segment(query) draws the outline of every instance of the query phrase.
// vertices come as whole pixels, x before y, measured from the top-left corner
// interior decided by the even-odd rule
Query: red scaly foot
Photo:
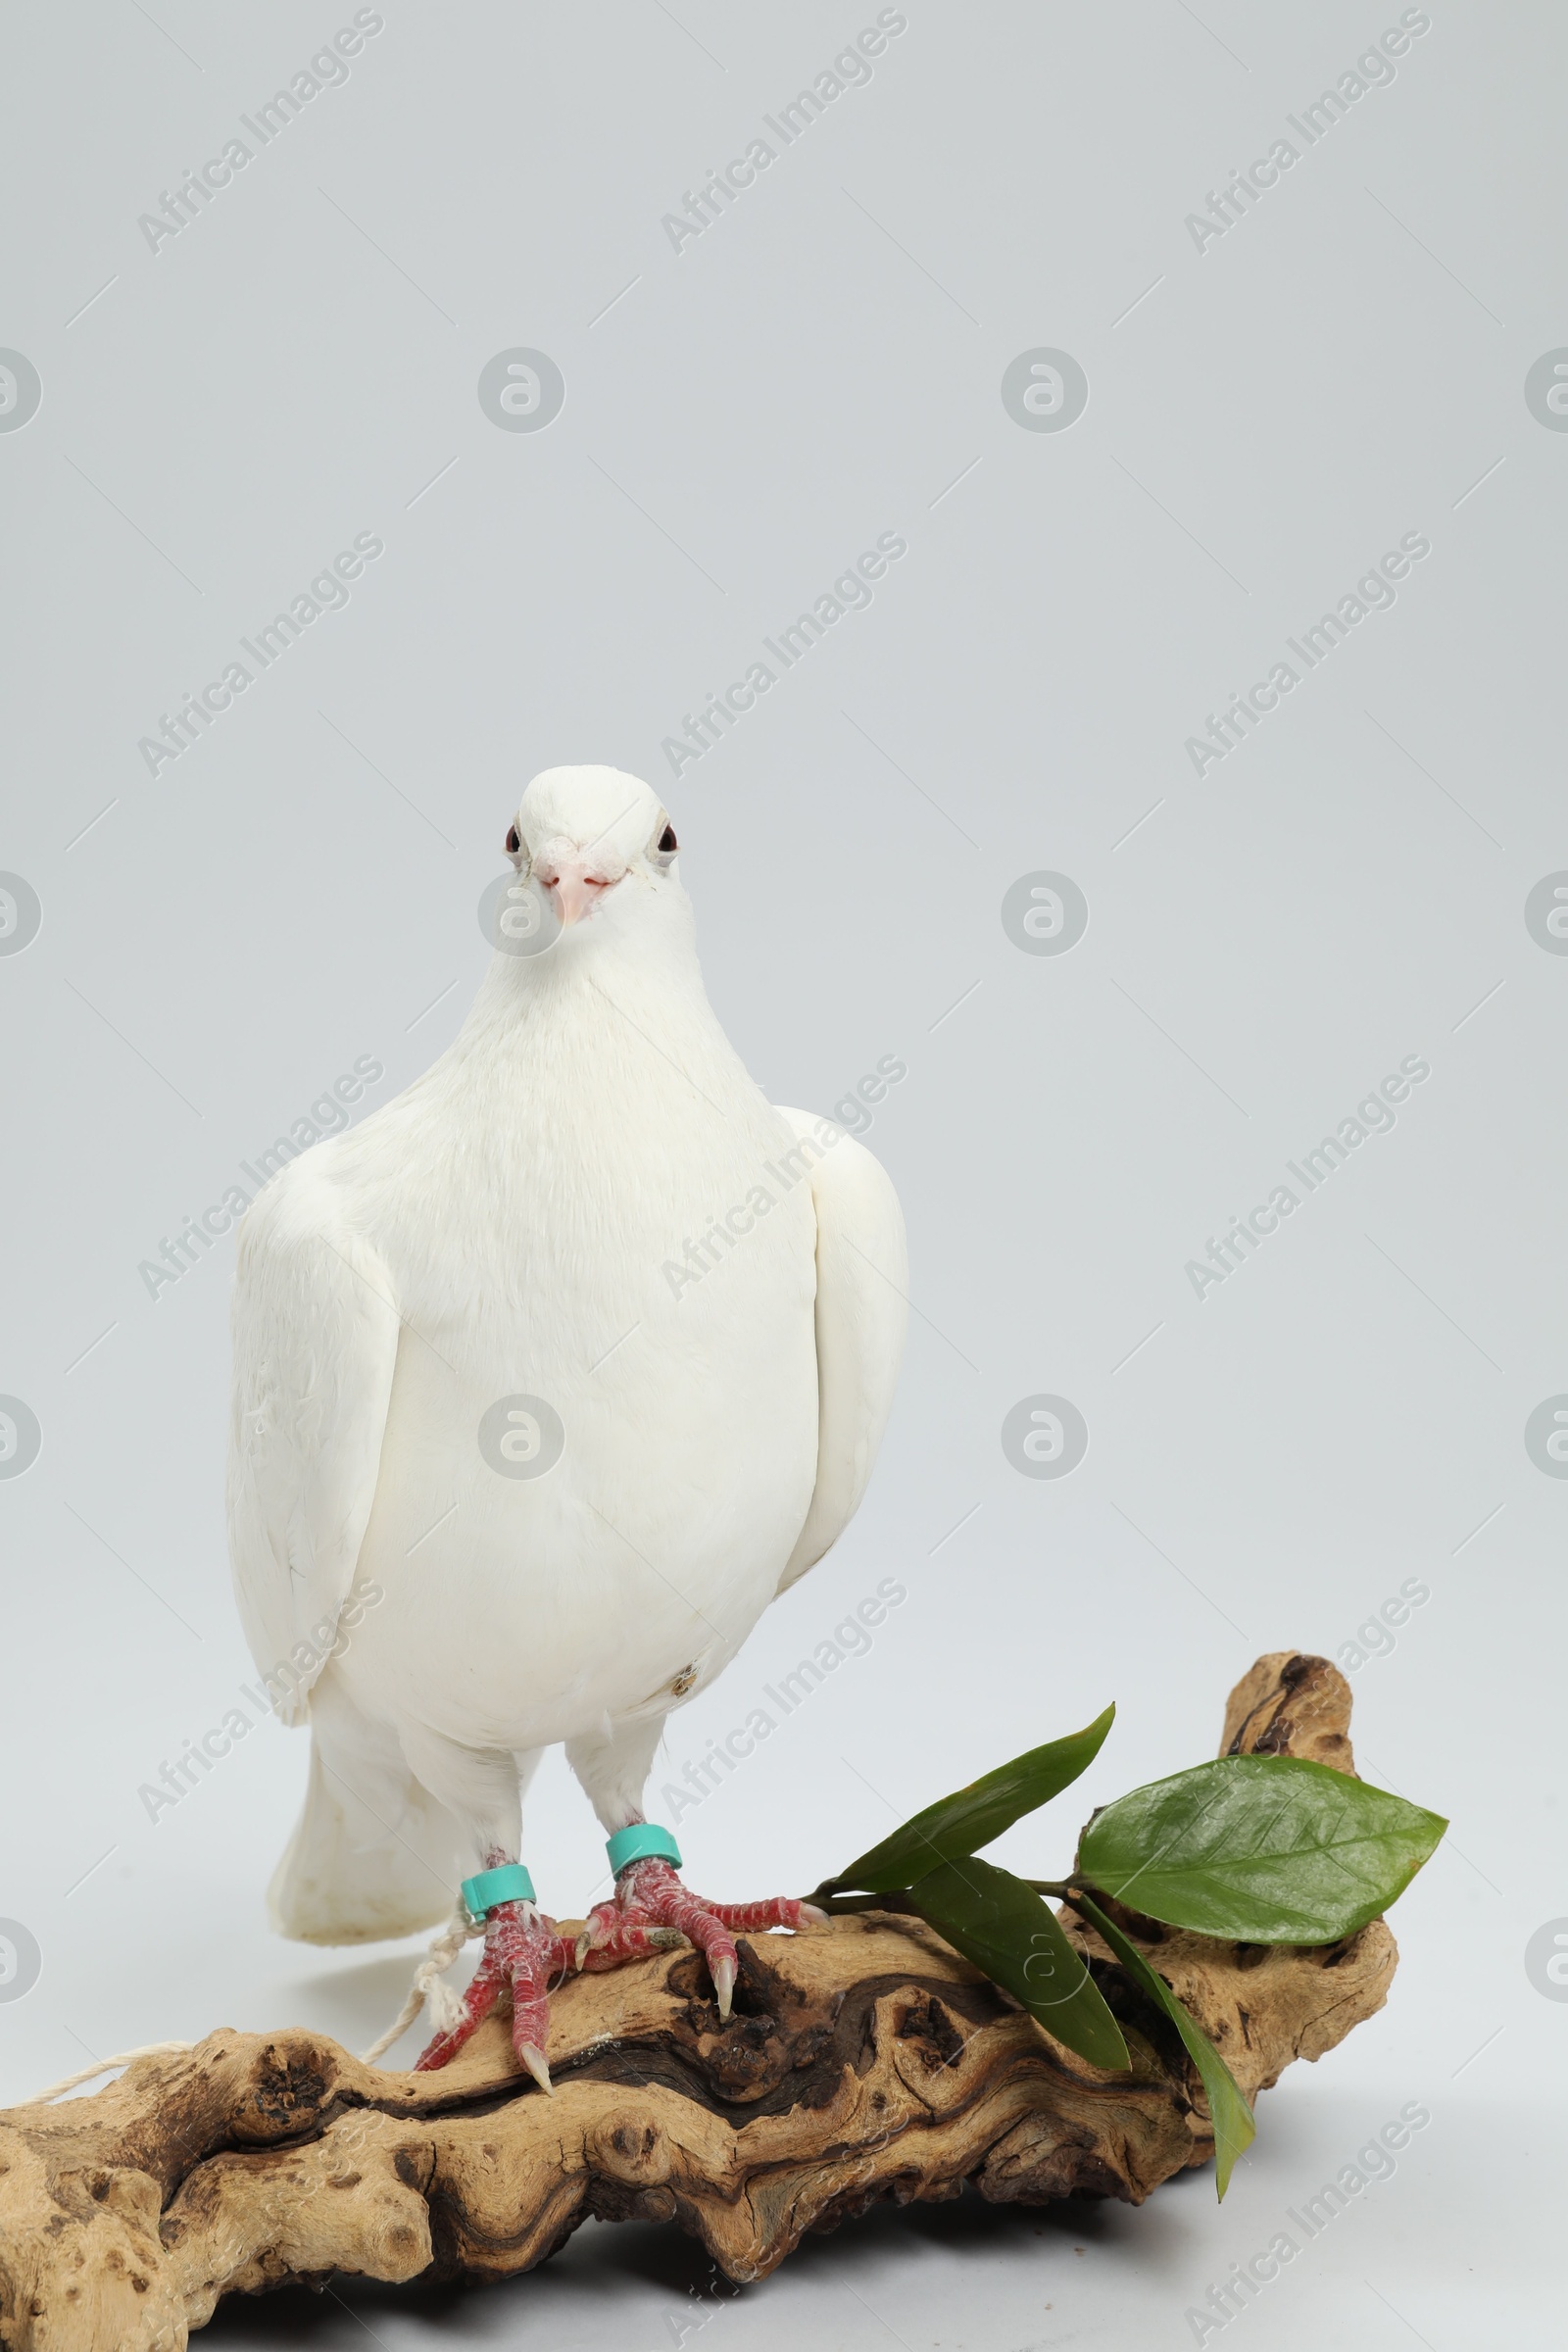
[[[560,1936],[554,1921],[525,1900],[508,1900],[488,1911],[482,1955],[454,2026],[433,2038],[416,2062],[416,2072],[442,2068],[464,2046],[505,1989],[510,1991],[513,2011],[513,2043],[518,2059],[546,2092],[553,2090],[545,2055],[548,2034],[548,1991],[552,1982],[562,1980],[574,1966],[574,1946]]]
[[[739,1960],[731,1931],[746,1933],[780,1927],[795,1930],[825,1917],[815,1906],[784,1896],[747,1904],[713,1904],[689,1891],[666,1860],[648,1858],[632,1862],[617,1876],[614,1896],[595,1907],[575,1947],[576,1966],[588,1972],[608,1970],[630,1958],[672,1945],[682,1936],[708,1958],[720,2016],[728,2018]]]

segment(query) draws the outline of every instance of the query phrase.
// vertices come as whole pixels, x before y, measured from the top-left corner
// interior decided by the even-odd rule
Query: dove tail
[[[304,1810],[269,1886],[268,1909],[273,1929],[288,1937],[317,1944],[337,1945],[402,1936],[449,1920],[458,1877],[459,1832],[452,1816],[411,1774],[392,1735],[368,1725],[318,1685],[312,1695],[312,1758]]]

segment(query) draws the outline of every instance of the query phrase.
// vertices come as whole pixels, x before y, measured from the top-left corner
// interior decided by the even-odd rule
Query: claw
[[[517,2046],[516,2054],[540,2087],[548,2095],[553,2095],[553,2084],[544,2052],[536,2044],[525,2043]]]
[[[710,1971],[716,1995],[719,2015],[722,2021],[730,2016],[734,1984],[736,1980],[736,1962],[728,1956],[722,1956],[712,1962]]]
[[[820,1923],[825,1915],[815,1907],[785,1896],[748,1904],[714,1904],[687,1889],[663,1858],[649,1857],[628,1865],[617,1877],[613,1899],[598,1905],[588,1924],[586,1947],[578,1940],[578,1965],[590,1971],[609,1970],[626,1960],[686,1944],[696,1947],[708,1964],[721,2021],[730,2018],[739,1966],[733,1936]]]
[[[501,2002],[513,2011],[513,2041],[519,2060],[548,2093],[552,2087],[542,2049],[548,2033],[548,1989],[556,1971],[569,1963],[570,1949],[560,1936],[554,1922],[534,1905],[512,1900],[493,1907],[487,1915],[484,1948],[470,1985],[461,2001],[454,2023],[438,2032],[417,2062],[416,2071],[432,2071],[446,2065],[465,2046],[482,2020]]]

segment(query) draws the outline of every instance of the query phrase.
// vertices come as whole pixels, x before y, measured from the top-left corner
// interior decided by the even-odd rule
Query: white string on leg
[[[459,1997],[443,1980],[460,1954],[466,1939],[483,1934],[483,1927],[471,1924],[466,1905],[459,1903],[447,1928],[442,1931],[416,1969],[408,1995],[393,2026],[361,2055],[366,2064],[375,2063],[408,2030],[427,2002],[435,2033],[447,2032],[456,2021],[460,2006]]]

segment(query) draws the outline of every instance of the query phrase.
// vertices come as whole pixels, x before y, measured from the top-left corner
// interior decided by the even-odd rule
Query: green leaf
[[[1214,2133],[1218,2198],[1223,2199],[1235,2162],[1255,2136],[1255,2122],[1250,2108],[1217,2049],[1149,1961],[1092,1898],[1080,1892],[1071,1898],[1076,1909],[1092,1922],[1131,1977],[1170,2018],[1198,2071],[1207,2098]]]
[[[1007,1871],[971,1856],[927,1874],[908,1889],[908,1901],[949,1942],[1011,1994],[1058,2040],[1099,2067],[1121,2071],[1131,2063],[1122,2033],[1081,1957],[1066,1937],[1054,1913],[1034,1890]]]
[[[1083,1833],[1074,1877],[1154,1918],[1218,1937],[1243,1941],[1314,1945],[1336,1941],[1376,1918],[1396,1899],[1434,1849],[1447,1824],[1443,1818],[1316,1762],[1295,1757],[1227,1756],[1135,1790],[1097,1815]]]
[[[825,1893],[854,1888],[875,1893],[901,1889],[938,1865],[967,1856],[1002,1834],[1014,1820],[1046,1803],[1078,1778],[1098,1754],[1116,1713],[1112,1704],[1085,1730],[1028,1751],[922,1810],[821,1887]]]

